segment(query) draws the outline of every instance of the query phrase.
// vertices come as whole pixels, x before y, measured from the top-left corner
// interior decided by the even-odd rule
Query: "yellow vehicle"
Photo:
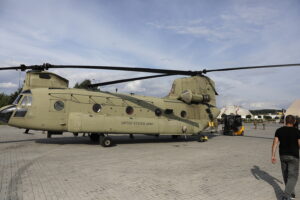
[[[223,130],[223,134],[226,135],[238,136],[242,136],[244,135],[244,131],[245,129],[243,125],[242,124],[242,119],[240,115],[224,115],[222,118],[223,123],[224,125]]]
[[[198,137],[198,141],[205,141],[208,139],[200,133],[201,131],[208,127],[210,122],[215,121],[220,111],[216,106],[216,91],[214,82],[208,77],[204,75],[207,72],[262,68],[285,66],[299,66],[299,64],[264,66],[257,66],[242,68],[232,68],[196,71],[170,70],[159,69],[101,66],[53,65],[48,64],[28,66],[23,65],[16,67],[2,67],[0,70],[27,70],[25,81],[22,91],[13,104],[0,108],[0,120],[11,126],[27,129],[47,131],[49,136],[56,134],[61,134],[64,132],[72,132],[75,136],[79,133],[88,133],[92,142],[99,142],[103,147],[112,146],[112,138],[108,136],[111,134],[126,134],[169,135],[175,138],[178,136],[195,135]],[[95,69],[118,70],[140,72],[158,73],[160,75],[149,76],[115,81],[91,85],[90,87],[98,87],[98,86],[174,75],[184,75],[189,77],[175,79],[170,92],[166,97],[161,98],[142,96],[131,94],[125,94],[69,88],[67,79],[45,70],[53,68],[76,68]]]

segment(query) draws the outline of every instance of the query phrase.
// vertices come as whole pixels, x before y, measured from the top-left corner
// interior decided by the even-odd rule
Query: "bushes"
[[[21,91],[21,89],[19,89],[13,93],[9,95],[3,94],[5,93],[0,93],[0,108],[7,105],[12,104],[13,102],[20,93]]]

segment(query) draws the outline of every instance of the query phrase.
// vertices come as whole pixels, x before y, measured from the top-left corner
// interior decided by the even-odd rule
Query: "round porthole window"
[[[102,107],[100,104],[94,104],[92,109],[93,109],[94,112],[99,113],[101,111]]]
[[[126,111],[127,114],[129,115],[133,114],[134,110],[132,106],[127,106]]]
[[[64,109],[64,102],[60,101],[56,101],[54,105],[54,109],[58,111],[60,111]]]
[[[157,116],[161,116],[162,114],[162,113],[161,109],[157,108],[155,111],[155,115]]]
[[[181,111],[181,117],[184,118],[187,116],[187,112],[185,111]]]

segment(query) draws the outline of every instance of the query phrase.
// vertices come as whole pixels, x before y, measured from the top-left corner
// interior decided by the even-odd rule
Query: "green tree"
[[[0,96],[0,107],[2,107],[8,105],[10,102],[10,96],[3,93],[1,93]]]
[[[92,84],[91,81],[92,80],[86,79],[84,81],[80,83],[76,83],[74,87],[74,88],[85,89],[93,91],[100,91],[100,89],[95,88],[91,88],[88,86]]]
[[[21,88],[19,89],[13,93],[12,93],[9,95],[3,94],[5,93],[0,93],[0,107],[2,107],[13,103],[13,102],[17,97],[20,93],[22,89]]]
[[[21,93],[22,89],[23,88],[19,88],[19,89],[10,95],[10,99],[9,104],[12,104],[19,94]]]

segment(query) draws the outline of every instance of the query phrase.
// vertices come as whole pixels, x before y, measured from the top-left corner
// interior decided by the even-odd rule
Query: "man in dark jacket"
[[[284,200],[295,199],[295,187],[297,182],[299,170],[299,157],[300,137],[300,133],[298,129],[294,128],[295,117],[289,114],[286,118],[286,125],[276,130],[276,131],[272,147],[272,163],[275,164],[276,162],[276,158],[275,153],[279,142],[279,152],[283,177],[285,184],[285,193],[287,195],[282,198]]]

